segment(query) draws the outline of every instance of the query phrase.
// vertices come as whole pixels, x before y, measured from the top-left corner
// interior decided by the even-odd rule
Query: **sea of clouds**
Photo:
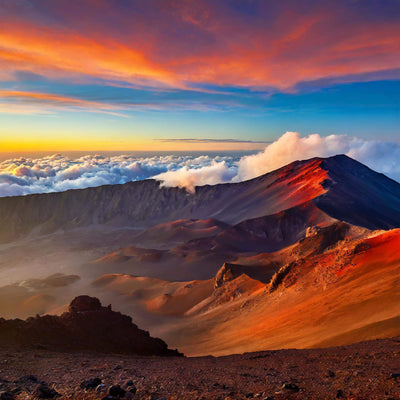
[[[345,154],[382,173],[400,182],[400,145],[395,143],[361,139],[345,135],[322,136],[315,134],[303,137],[298,132],[287,132],[262,151],[253,155],[239,156],[235,154],[220,155],[206,154],[199,156],[186,154],[158,155],[143,157],[135,155],[117,155],[113,156],[97,155],[88,155],[75,159],[58,154],[40,158],[15,158],[0,162],[0,197],[62,191],[111,184],[118,184],[150,178],[158,179],[163,186],[180,186],[192,192],[197,185],[237,182],[255,177],[278,168],[296,160],[302,160],[314,157],[326,157],[338,154]]]

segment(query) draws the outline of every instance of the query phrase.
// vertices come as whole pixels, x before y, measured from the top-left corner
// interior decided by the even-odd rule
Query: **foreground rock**
[[[2,346],[17,346],[21,348],[40,348],[59,351],[84,350],[105,353],[112,353],[167,356],[176,356],[181,354],[176,351],[168,349],[167,344],[160,339],[151,337],[148,332],[140,329],[132,322],[132,318],[112,310],[111,306],[103,307],[97,298],[86,296],[79,296],[72,301],[69,307],[69,311],[59,316],[52,316],[48,315],[29,318],[25,321],[0,319],[0,342]]]

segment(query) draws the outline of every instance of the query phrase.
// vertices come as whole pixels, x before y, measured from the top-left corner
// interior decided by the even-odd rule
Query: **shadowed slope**
[[[329,178],[323,185],[326,192],[314,200],[316,205],[323,211],[334,218],[371,229],[388,229],[400,227],[400,184],[382,174],[376,172],[344,155],[323,159],[320,165],[322,169],[327,170]]]

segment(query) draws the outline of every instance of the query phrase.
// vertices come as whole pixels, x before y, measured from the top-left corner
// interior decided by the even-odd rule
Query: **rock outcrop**
[[[32,317],[24,321],[19,319],[11,320],[0,319],[0,342],[2,346],[17,346],[21,348],[43,348],[58,351],[89,351],[107,353],[169,356],[181,355],[178,351],[168,349],[167,344],[160,339],[151,337],[148,332],[140,329],[133,323],[131,317],[112,310],[111,306],[103,307],[97,298],[86,296],[78,296],[69,304],[69,311],[64,313],[60,316],[53,316],[49,315]]]
[[[217,273],[215,279],[214,283],[214,287],[217,288],[221,287],[224,283],[225,282],[231,281],[243,274],[243,272],[241,267],[242,266],[229,263],[224,263],[223,265]]]
[[[98,311],[102,309],[102,307],[101,303],[98,298],[88,296],[86,295],[82,295],[77,297],[72,300],[69,306],[69,312],[71,313],[75,312],[79,312]]]

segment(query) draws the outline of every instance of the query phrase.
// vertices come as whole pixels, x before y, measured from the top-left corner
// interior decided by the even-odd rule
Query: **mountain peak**
[[[334,218],[371,229],[388,229],[400,226],[400,184],[382,174],[378,173],[361,163],[345,155],[338,155],[321,160],[321,168],[327,171],[327,180],[324,184],[326,189],[325,193],[314,200],[319,208]]]

